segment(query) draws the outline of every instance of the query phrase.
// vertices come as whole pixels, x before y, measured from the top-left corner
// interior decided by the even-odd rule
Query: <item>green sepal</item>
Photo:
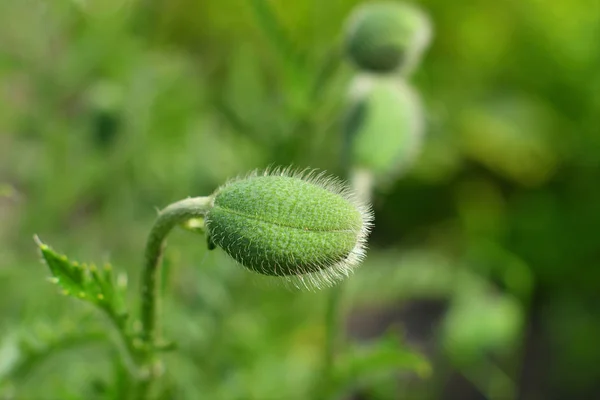
[[[206,235],[207,245],[208,250],[213,250],[216,248],[216,244],[212,240],[208,234],[206,228],[204,218],[193,218],[186,221],[180,225],[182,228],[190,232],[199,234]]]
[[[208,250],[213,250],[217,247],[215,243],[214,243],[209,235],[207,235],[207,246]]]
[[[204,219],[202,218],[191,218],[180,225],[182,228],[186,230],[194,233],[205,234],[205,228]]]

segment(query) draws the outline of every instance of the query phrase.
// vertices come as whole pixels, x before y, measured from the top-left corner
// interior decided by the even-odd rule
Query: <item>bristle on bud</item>
[[[277,277],[300,288],[312,289],[332,285],[350,274],[364,257],[367,238],[374,217],[369,206],[360,202],[352,191],[340,180],[312,170],[296,171],[278,168],[272,170],[256,171],[242,178],[235,179],[218,188],[213,195],[213,205],[205,216],[208,239],[245,267],[260,274]]]

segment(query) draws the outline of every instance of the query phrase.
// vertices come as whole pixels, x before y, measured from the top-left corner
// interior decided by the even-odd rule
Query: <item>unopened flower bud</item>
[[[370,208],[358,202],[350,191],[336,179],[312,173],[291,173],[287,169],[251,175],[228,183],[218,189],[213,195],[213,205],[206,214],[205,220],[209,241],[222,249],[246,268],[265,275],[306,277],[312,286],[332,283],[348,274],[364,257],[366,240],[372,221]]]
[[[355,80],[350,92],[343,129],[347,156],[353,168],[369,171],[377,181],[381,182],[397,177],[413,165],[420,151],[424,132],[424,117],[419,96],[407,83],[395,79],[370,75],[359,75]]]
[[[349,58],[359,69],[372,72],[381,73],[391,72],[400,68],[405,69],[412,69],[419,61],[421,54],[430,42],[432,29],[428,17],[419,9],[409,4],[393,2],[367,3],[359,7],[351,15],[348,22],[345,39],[345,49]]]

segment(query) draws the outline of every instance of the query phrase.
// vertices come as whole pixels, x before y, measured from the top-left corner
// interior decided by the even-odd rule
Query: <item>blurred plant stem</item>
[[[278,18],[270,3],[264,0],[251,0],[251,5],[259,27],[263,29],[267,37],[273,46],[286,62],[292,65],[301,65],[302,56],[291,40],[285,28]]]
[[[160,303],[159,267],[161,262],[167,236],[173,227],[193,218],[202,217],[210,207],[211,197],[197,197],[182,200],[168,206],[160,212],[151,230],[146,244],[144,264],[141,280],[141,307],[140,312],[142,328],[141,337],[143,342],[140,366],[141,375],[136,395],[139,400],[147,399],[153,383],[161,376],[163,368],[157,353],[158,347]]]
[[[322,368],[321,383],[317,386],[318,398],[324,400],[328,399],[332,391],[332,386],[334,377],[335,357],[336,349],[343,343],[344,338],[342,326],[344,321],[341,304],[344,287],[343,283],[340,283],[332,288],[327,299],[325,319],[326,329],[325,343],[323,355],[324,355]]]

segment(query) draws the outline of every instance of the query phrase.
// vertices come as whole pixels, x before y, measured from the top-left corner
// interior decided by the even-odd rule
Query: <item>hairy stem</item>
[[[106,316],[110,322],[112,324],[117,335],[116,341],[116,345],[121,356],[123,364],[127,369],[130,379],[137,379],[138,373],[137,369],[138,353],[131,336],[128,334],[124,319],[109,308],[102,308]]]
[[[202,216],[211,208],[212,197],[197,197],[182,200],[168,206],[160,212],[152,228],[148,237],[145,250],[144,263],[141,280],[141,307],[140,312],[142,329],[141,336],[144,346],[143,366],[148,376],[138,392],[138,398],[146,398],[150,383],[155,380],[160,370],[159,361],[156,356],[156,347],[158,334],[159,302],[159,268],[162,258],[166,238],[173,227],[190,219]]]

